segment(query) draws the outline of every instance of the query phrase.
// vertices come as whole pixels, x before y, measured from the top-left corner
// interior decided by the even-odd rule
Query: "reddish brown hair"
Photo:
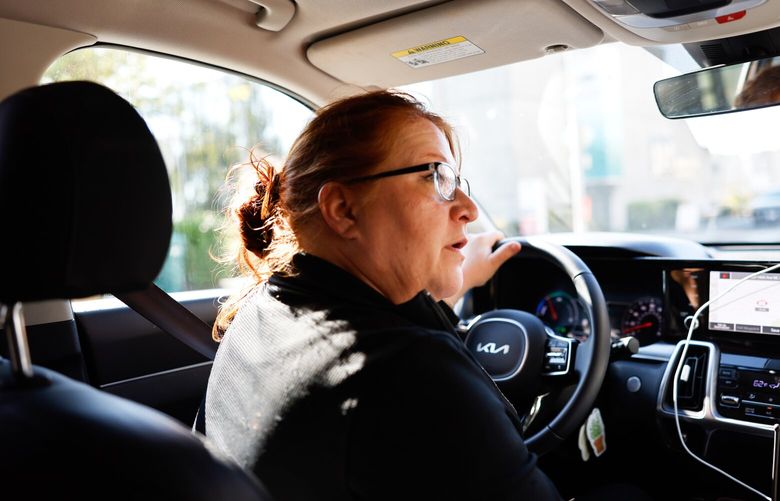
[[[738,94],[735,100],[736,107],[754,107],[775,104],[780,96],[780,66],[774,66],[762,70],[753,78],[745,83],[743,90]]]
[[[293,144],[282,171],[278,172],[269,162],[250,153],[249,163],[243,165],[253,168],[257,181],[249,198],[238,202],[228,215],[240,230],[242,244],[233,259],[240,273],[254,277],[252,286],[229,299],[220,309],[212,334],[217,341],[221,338],[248,293],[275,273],[292,274],[291,263],[293,255],[300,251],[296,235],[303,231],[319,215],[318,192],[326,182],[344,180],[370,172],[388,158],[398,132],[405,124],[417,119],[428,119],[442,131],[449,143],[454,157],[459,158],[457,143],[451,126],[439,116],[427,110],[424,105],[409,94],[388,90],[380,90],[343,99],[322,107]]]

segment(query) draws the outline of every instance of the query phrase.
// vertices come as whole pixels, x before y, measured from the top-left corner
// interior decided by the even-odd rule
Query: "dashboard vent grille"
[[[691,345],[686,353],[684,365],[689,367],[688,377],[686,381],[678,381],[678,408],[697,412],[703,410],[703,404],[706,387],[707,369],[709,354],[708,347]],[[666,402],[669,407],[673,409],[673,392],[672,385],[668,386],[666,394]],[[679,356],[674,360],[671,373],[673,378],[679,360]]]

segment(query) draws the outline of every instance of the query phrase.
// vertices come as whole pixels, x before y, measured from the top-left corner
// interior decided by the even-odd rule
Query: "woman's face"
[[[365,268],[361,271],[371,283],[395,303],[405,302],[425,288],[438,300],[456,294],[462,284],[462,265],[464,257],[461,251],[466,242],[466,224],[477,218],[478,212],[474,202],[458,188],[453,201],[444,200],[436,191],[432,172],[418,172],[370,181],[363,188],[364,194],[357,208],[358,242],[365,254]],[[456,166],[448,141],[440,129],[427,119],[417,119],[402,126],[387,160],[371,172],[376,173],[437,161]]]

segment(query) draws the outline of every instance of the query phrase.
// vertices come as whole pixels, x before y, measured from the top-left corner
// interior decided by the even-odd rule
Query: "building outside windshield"
[[[716,116],[672,121],[661,116],[655,103],[652,86],[657,81],[698,67],[680,47],[654,48],[656,56],[642,48],[613,44],[589,49],[572,51],[472,74],[409,86],[405,89],[429,100],[431,107],[454,123],[462,141],[464,174],[471,182],[472,192],[495,224],[508,235],[596,231],[651,233],[685,237],[704,242],[776,242],[780,225],[780,197],[770,197],[780,189],[780,143],[774,131],[780,120],[780,107]]]

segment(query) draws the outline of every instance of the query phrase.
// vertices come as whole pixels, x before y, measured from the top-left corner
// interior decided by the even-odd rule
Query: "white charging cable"
[[[678,407],[678,385],[682,376],[687,376],[684,380],[691,376],[690,371],[690,366],[684,364],[690,342],[694,331],[699,326],[698,317],[708,306],[726,295],[746,281],[762,274],[770,272],[776,269],[780,268],[780,263],[770,267],[751,274],[741,279],[735,284],[715,297],[710,299],[697,309],[689,325],[688,334],[684,342],[684,345],[677,368],[675,372],[673,383],[673,398],[675,421],[678,434],[681,443],[684,449],[696,460],[762,497],[768,501],[772,501],[771,497],[766,495],[742,481],[715,466],[700,458],[689,449],[683,436],[680,423]]]

